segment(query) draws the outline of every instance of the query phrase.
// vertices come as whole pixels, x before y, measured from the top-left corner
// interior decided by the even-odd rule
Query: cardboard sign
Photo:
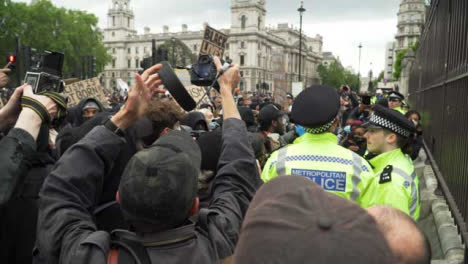
[[[227,35],[217,30],[208,26],[206,26],[202,44],[201,46],[200,55],[210,55],[217,56],[221,58],[222,58],[224,53],[228,37]]]
[[[107,109],[108,103],[105,97],[102,86],[100,85],[99,78],[90,79],[78,82],[65,86],[65,93],[68,97],[68,108],[76,105],[83,99],[90,98],[94,98],[100,101]]]
[[[205,88],[193,85],[190,80],[190,75],[189,71],[185,70],[175,70],[175,73],[179,79],[191,96],[196,103],[198,103],[203,97],[203,99],[200,104],[209,103],[210,103],[210,98],[204,94],[206,94]]]

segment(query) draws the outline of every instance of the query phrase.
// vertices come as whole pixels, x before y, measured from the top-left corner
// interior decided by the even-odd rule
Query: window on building
[[[112,50],[113,55],[114,54],[116,53],[116,49],[114,47]]]
[[[127,18],[127,22],[129,28],[130,26],[130,18]]]
[[[224,48],[229,49],[229,43],[226,43],[226,47]]]
[[[136,59],[135,62],[135,68],[139,68],[140,66],[140,64],[139,59]]]
[[[112,72],[112,78],[115,78],[115,74],[116,73]]]
[[[258,18],[258,30],[260,30],[262,20],[260,15]]]
[[[113,16],[112,19],[112,24],[115,28],[116,23],[115,25],[115,16]]]
[[[127,51],[128,54],[131,54],[131,48],[128,48]]]
[[[113,59],[112,62],[112,67],[115,68],[116,66],[116,59]]]
[[[245,48],[245,42],[243,40],[241,43],[241,48]]]
[[[241,28],[243,31],[246,27],[246,23],[247,19],[245,15],[244,14],[241,18]]]
[[[115,37],[115,32],[112,32],[112,37]]]
[[[131,60],[129,58],[128,63],[128,68],[131,68]]]
[[[260,54],[259,56],[258,54],[258,67],[262,67],[261,58]]]
[[[198,49],[198,47],[195,43],[194,48],[195,53]]]
[[[144,53],[148,52],[147,51],[147,48],[145,46],[144,48]]]
[[[244,55],[240,55],[240,65],[243,66],[244,66],[245,62],[245,56]]]

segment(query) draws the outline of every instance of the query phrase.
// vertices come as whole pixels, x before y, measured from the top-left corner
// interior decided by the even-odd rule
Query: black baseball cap
[[[122,176],[119,188],[120,202],[123,215],[127,222],[138,232],[155,232],[172,228],[182,225],[187,219],[197,192],[198,177],[201,163],[201,153],[198,146],[189,134],[181,131],[172,131],[158,139],[150,148],[137,153],[128,163]]]
[[[261,109],[258,115],[258,119],[259,123],[263,124],[267,124],[273,121],[273,120],[277,120],[277,118],[283,115],[285,115],[286,114],[279,109],[276,105],[272,104],[268,104],[262,108]]]

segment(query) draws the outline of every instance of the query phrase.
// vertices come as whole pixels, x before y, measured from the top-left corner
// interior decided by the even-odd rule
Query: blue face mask
[[[214,130],[220,126],[219,123],[212,121],[214,122],[210,122],[208,126],[208,127],[210,131]]]
[[[344,129],[344,131],[348,134],[352,133],[351,132],[351,126],[347,125],[349,126],[345,126]]]
[[[305,128],[299,125],[296,125],[295,128],[296,133],[300,136],[302,136],[306,133]]]

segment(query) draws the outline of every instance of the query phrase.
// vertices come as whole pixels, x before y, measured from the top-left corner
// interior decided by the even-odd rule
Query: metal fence
[[[423,35],[420,40],[420,44],[415,63],[410,76],[409,102],[422,114],[422,122],[424,129],[424,138],[428,148],[439,166],[440,172],[447,187],[444,193],[451,206],[461,233],[467,243],[466,223],[464,219],[468,219],[468,0],[433,0],[428,15]]]

